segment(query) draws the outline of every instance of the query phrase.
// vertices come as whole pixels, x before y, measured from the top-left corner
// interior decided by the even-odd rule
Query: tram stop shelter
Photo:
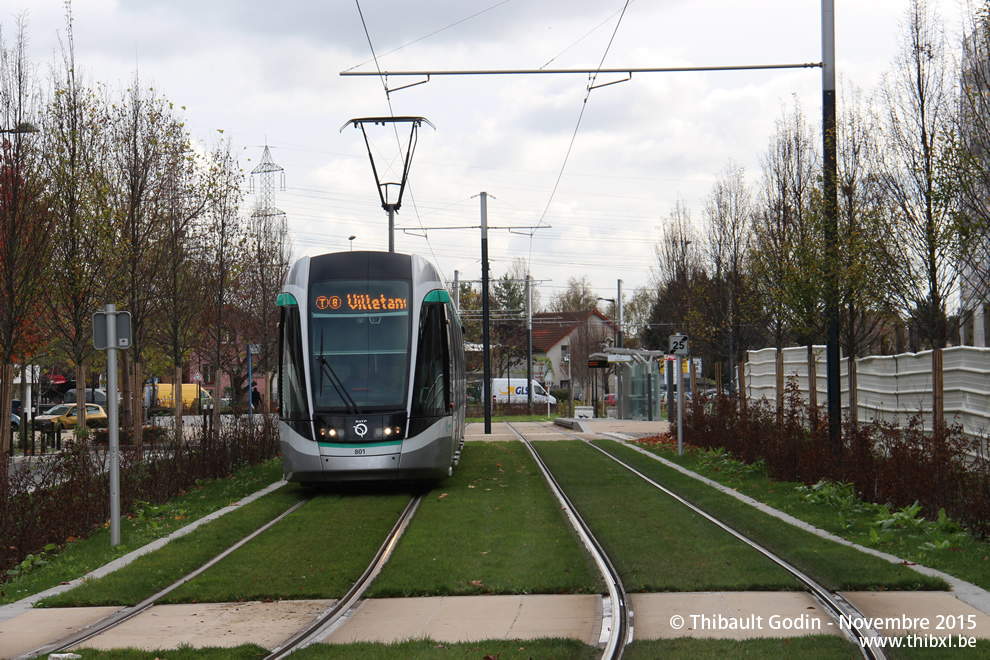
[[[607,347],[603,351],[589,355],[589,360],[607,360],[609,368],[615,369],[617,385],[616,414],[619,419],[641,420],[652,421],[661,419],[661,410],[662,394],[666,389],[663,378],[666,352],[612,347]]]

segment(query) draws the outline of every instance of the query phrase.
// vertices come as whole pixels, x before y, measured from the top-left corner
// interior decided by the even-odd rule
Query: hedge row
[[[741,407],[735,398],[726,396],[710,401],[698,399],[685,409],[684,436],[686,442],[702,448],[724,448],[746,463],[764,459],[775,479],[814,484],[821,480],[853,484],[858,496],[865,500],[901,508],[918,502],[929,516],[943,507],[950,518],[963,522],[972,532],[983,539],[990,535],[990,462],[985,441],[967,437],[960,426],[945,426],[925,434],[918,417],[912,418],[904,428],[878,422],[852,424],[847,418],[843,425],[841,443],[834,448],[830,440],[826,413],[807,408],[794,386],[790,386],[786,404],[780,415],[766,403]]]
[[[61,545],[71,538],[85,537],[108,521],[110,505],[107,446],[99,443],[99,431],[89,441],[67,442],[63,451],[42,461],[22,462],[0,478],[0,577],[30,554],[37,553],[50,544]],[[160,504],[191,488],[198,480],[226,478],[243,466],[257,464],[279,455],[278,426],[269,417],[262,417],[262,423],[253,426],[244,421],[224,426],[214,434],[202,430],[178,444],[172,434],[146,428],[145,443],[137,449],[122,436],[119,456],[120,473],[121,516],[133,513],[137,501]]]

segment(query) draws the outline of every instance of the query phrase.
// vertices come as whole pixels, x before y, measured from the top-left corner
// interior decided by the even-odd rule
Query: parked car
[[[46,414],[35,417],[35,425],[37,429],[42,430],[54,429],[58,430],[75,428],[78,423],[77,404],[61,404],[49,410]],[[97,404],[86,404],[86,410],[87,424],[101,420],[106,423],[107,415],[103,407]]]
[[[16,414],[11,414],[11,427],[13,431],[18,431],[20,426],[20,417]]]

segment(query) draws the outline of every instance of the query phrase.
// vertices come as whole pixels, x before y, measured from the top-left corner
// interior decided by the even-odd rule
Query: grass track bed
[[[592,529],[620,573],[626,590],[632,592],[743,590],[799,590],[801,585],[783,570],[755,551],[654,488],[584,443],[577,441],[533,443],[585,521]]]
[[[602,593],[605,587],[596,569],[522,443],[518,442],[468,442],[453,476],[426,496],[387,565],[366,593],[366,597],[400,597],[445,595],[559,593]]]
[[[706,660],[711,658],[740,659],[764,658],[768,659],[791,658],[817,659],[824,660],[859,659],[863,657],[858,645],[837,636],[824,635],[778,639],[758,639],[741,641],[710,639],[679,638],[668,640],[635,641],[627,647],[623,654],[623,660],[654,660],[658,658],[677,658],[681,660]]]
[[[904,565],[898,565],[823,538],[789,524],[759,510],[615,441],[596,441],[595,443],[671,490],[776,554],[798,568],[830,590],[945,590],[949,586],[942,580],[921,574]]]
[[[78,587],[62,594],[42,600],[37,606],[45,607],[101,606],[118,605],[123,606],[136,604],[197,568],[259,527],[282,513],[304,497],[300,488],[285,486],[211,522],[186,535],[172,541],[159,550],[142,556],[126,566],[102,578],[87,581]]]
[[[322,493],[256,539],[236,551],[205,573],[170,594],[162,603],[214,602],[232,602],[241,600],[294,599],[334,599],[342,597],[367,567],[411,498],[410,493],[386,492],[355,494]]]
[[[121,545],[113,548],[110,544],[110,531],[108,526],[87,538],[74,540],[63,545],[54,556],[47,558],[48,563],[20,577],[4,583],[0,592],[0,605],[4,605],[81,577],[105,564],[256,492],[280,479],[282,474],[281,460],[276,458],[259,465],[243,468],[229,478],[201,482],[185,494],[157,507],[146,507],[140,516],[121,520]]]

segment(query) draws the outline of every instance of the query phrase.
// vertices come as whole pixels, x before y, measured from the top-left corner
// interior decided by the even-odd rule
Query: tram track
[[[511,424],[505,424],[520,438],[533,458],[550,487],[561,503],[564,511],[574,526],[589,552],[598,566],[606,583],[609,594],[603,606],[602,639],[604,646],[602,660],[617,660],[622,657],[623,648],[632,638],[633,631],[628,598],[619,573],[603,548],[555,478],[547,465],[528,439]]]
[[[202,565],[134,605],[119,610],[114,613],[59,639],[17,656],[15,660],[23,660],[67,651],[123,625],[149,610],[170,594],[215,566],[232,554],[245,546],[314,499],[311,495],[300,501],[276,517],[262,525]],[[280,658],[319,639],[354,606],[388,559],[402,533],[408,525],[422,499],[422,493],[411,498],[365,570],[343,596],[315,618],[312,622],[292,635],[272,650],[266,658]]]
[[[568,439],[583,442],[648,484],[729,534],[762,555],[796,579],[825,610],[837,625],[841,617],[854,623],[847,628],[858,643],[864,657],[873,660],[881,660],[887,658],[880,648],[875,648],[879,633],[859,622],[866,621],[866,617],[840,595],[825,588],[801,570],[712,515],[688,501],[629,464],[586,439],[563,430],[554,428],[555,433]],[[510,428],[524,443],[544,472],[547,479],[555,490],[561,489],[539,454],[522,432],[508,423]],[[562,493],[558,496],[565,503],[570,518],[580,520],[579,513],[571,511],[571,504]],[[621,647],[610,654],[604,653],[602,658],[621,658]],[[631,624],[627,637],[623,643],[631,642],[633,638]],[[606,558],[601,560],[596,555],[595,562],[613,564]],[[624,615],[631,621],[633,613],[627,610]],[[623,607],[627,599],[623,594]],[[595,541],[596,548],[600,549],[600,545]],[[617,576],[619,585],[622,580]],[[582,527],[587,528],[582,521]]]

